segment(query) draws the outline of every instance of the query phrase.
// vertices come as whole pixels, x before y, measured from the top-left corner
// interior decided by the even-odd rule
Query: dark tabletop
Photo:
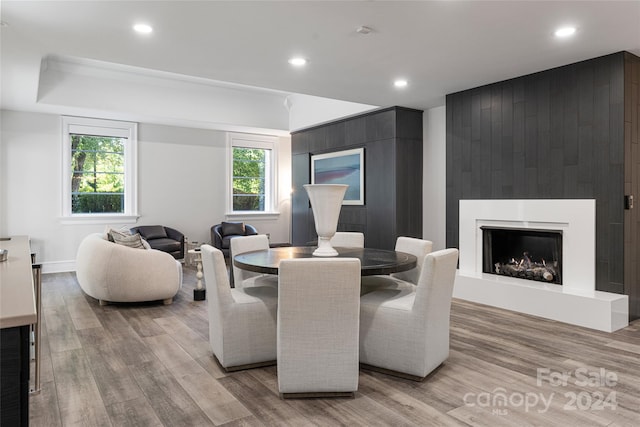
[[[334,247],[338,252],[338,257],[347,258],[358,258],[361,263],[361,276],[388,274],[410,270],[417,266],[417,257],[407,253],[397,251],[365,248],[350,248]],[[302,247],[282,247],[244,253],[234,257],[234,265],[242,269],[255,272],[271,274],[278,274],[279,263],[282,259],[299,258],[311,258],[316,247],[310,246]],[[320,258],[333,258],[331,257],[316,257]]]

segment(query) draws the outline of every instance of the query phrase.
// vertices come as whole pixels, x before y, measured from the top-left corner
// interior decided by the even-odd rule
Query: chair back
[[[231,292],[223,253],[218,249],[206,244],[201,246],[201,257],[204,276],[208,292],[207,293],[209,321],[209,332],[211,345],[215,354],[222,354],[223,348],[223,327],[225,319],[234,301]]]
[[[428,325],[435,324],[438,328],[449,329],[449,319],[452,296],[455,279],[458,257],[458,249],[446,249],[434,252],[425,256],[423,269],[416,290],[416,294],[413,306],[413,312],[420,316],[424,315],[435,322],[426,321]]]
[[[230,240],[231,257],[232,259],[236,256],[247,252],[261,250],[265,250],[269,249],[269,244],[268,237],[263,234],[261,235],[257,235],[236,237]],[[234,286],[241,289],[243,285],[243,281],[253,277],[261,275],[261,273],[252,272],[238,268],[239,267],[233,266]]]
[[[353,392],[358,388],[359,351],[360,260],[353,258],[284,259],[279,265],[279,286],[277,328],[277,345],[278,381],[280,393],[304,393]]]
[[[334,236],[331,238],[330,242],[333,247],[343,247],[360,248],[364,248],[364,234],[360,232],[336,232]]]
[[[417,257],[417,266],[410,270],[403,272],[390,274],[392,277],[406,281],[417,285],[423,266],[425,256],[431,252],[433,244],[432,241],[402,236],[397,238],[395,250],[411,254]]]

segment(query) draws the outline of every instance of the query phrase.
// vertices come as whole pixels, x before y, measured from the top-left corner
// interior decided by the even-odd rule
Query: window
[[[99,220],[111,222],[119,220],[127,222],[137,215],[136,178],[137,127],[135,123],[72,117],[63,117],[63,217],[78,220]]]
[[[230,200],[229,199],[230,213],[273,213],[274,209],[275,191],[276,137],[245,134],[229,134],[230,169],[231,175],[229,190]]]

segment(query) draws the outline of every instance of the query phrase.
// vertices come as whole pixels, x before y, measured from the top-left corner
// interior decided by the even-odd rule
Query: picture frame
[[[364,183],[364,148],[353,149],[313,155],[311,157],[311,184],[345,184],[349,185],[342,204],[345,205],[364,205],[365,201],[364,192],[365,188]]]

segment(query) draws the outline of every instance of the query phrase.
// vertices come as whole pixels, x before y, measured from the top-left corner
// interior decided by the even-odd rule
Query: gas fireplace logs
[[[558,274],[557,269],[557,262],[553,262],[552,265],[548,265],[544,259],[540,262],[536,262],[531,260],[527,251],[519,261],[513,258],[507,263],[502,263],[498,262],[494,264],[495,268],[495,273],[498,274],[525,279],[549,282],[554,282]]]

